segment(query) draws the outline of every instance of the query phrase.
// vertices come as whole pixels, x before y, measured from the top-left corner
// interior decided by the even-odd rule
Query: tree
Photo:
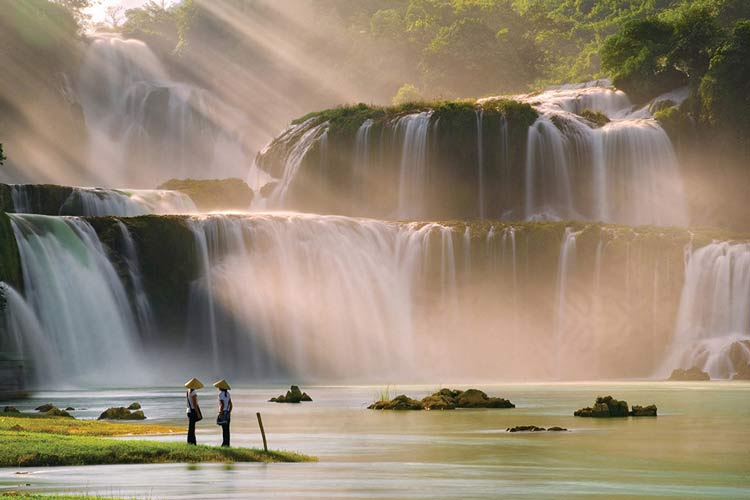
[[[709,69],[700,86],[700,95],[704,118],[711,124],[734,136],[744,142],[745,147],[750,147],[750,19],[736,23],[728,40],[718,48],[711,59]]]
[[[91,7],[93,3],[92,0],[54,0],[59,4],[66,8],[73,15],[80,28],[86,24],[88,18],[84,11]]]
[[[627,93],[638,102],[644,102],[664,92],[680,87],[686,83],[686,75],[673,67],[668,56],[674,40],[674,27],[669,22],[654,18],[632,20],[625,24],[620,32],[607,38],[600,51],[602,68],[612,76],[613,84]]]
[[[418,102],[424,100],[422,95],[417,88],[417,87],[412,84],[405,84],[400,87],[395,96],[393,97],[392,102],[394,105],[398,105]]]
[[[708,69],[712,51],[721,34],[721,29],[714,12],[706,6],[696,5],[689,5],[679,12],[673,24],[674,28],[672,49],[668,55],[668,60],[680,71],[686,74],[692,87],[697,90],[701,79]]]
[[[115,30],[119,28],[125,20],[124,6],[120,5],[111,5],[106,8],[105,15],[105,23]]]

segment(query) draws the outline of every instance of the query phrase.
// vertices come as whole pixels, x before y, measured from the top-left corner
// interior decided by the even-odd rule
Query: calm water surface
[[[287,390],[280,386],[255,388],[239,387],[232,391],[234,404],[232,444],[238,446],[262,446],[254,413],[261,411],[271,447],[316,455],[321,462],[304,464],[178,464],[0,469],[0,489],[90,494],[157,499],[239,498],[474,499],[514,498],[525,499],[567,498],[714,499],[750,499],[750,383],[611,383],[581,384],[525,384],[481,386],[488,394],[509,398],[517,409],[416,412],[373,412],[365,409],[383,387],[303,387],[316,401],[298,405],[267,403],[267,399]],[[75,412],[78,418],[94,418],[105,408],[140,401],[150,421],[184,423],[184,395],[180,389],[142,390],[135,389],[38,393],[34,399],[16,404],[25,410],[46,402],[83,409]],[[659,418],[601,420],[574,418],[572,411],[591,404],[597,395],[611,394],[632,404],[658,404]],[[216,391],[208,388],[199,391],[205,418],[199,425],[198,443],[220,444],[220,428],[214,425]],[[506,427],[530,424],[547,427],[557,425],[572,430],[566,433],[506,433]],[[399,386],[391,389],[391,395],[405,393],[420,398],[439,387]],[[185,440],[184,434],[155,439]]]

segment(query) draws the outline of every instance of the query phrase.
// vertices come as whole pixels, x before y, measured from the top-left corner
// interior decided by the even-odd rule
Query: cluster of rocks
[[[694,366],[688,369],[682,369],[678,368],[673,371],[670,376],[668,380],[673,381],[709,381],[710,377],[708,373],[703,371],[699,368]]]
[[[628,403],[623,400],[617,400],[610,396],[604,397],[597,397],[595,404],[591,407],[586,407],[575,411],[573,416],[583,417],[600,418],[637,417],[657,416],[657,405],[641,406],[634,405],[630,411],[628,409]]]
[[[312,398],[306,393],[301,391],[299,387],[293,384],[288,392],[284,395],[281,395],[277,397],[269,399],[269,402],[282,403],[293,403],[308,402],[312,402]]]
[[[420,400],[416,400],[404,395],[400,395],[390,400],[380,400],[370,405],[367,409],[384,410],[452,410],[458,408],[515,408],[514,404],[504,398],[490,397],[482,391],[475,389],[470,389],[463,391],[444,388],[437,392]]]
[[[140,406],[138,403],[134,403],[127,407],[115,407],[109,408],[100,414],[97,420],[142,420],[146,419],[144,412],[140,410]],[[134,408],[138,409],[133,410]]]
[[[12,406],[5,406],[3,409],[3,413],[20,413],[20,412],[16,407]]]
[[[35,410],[48,416],[65,417],[73,418],[68,411],[74,411],[75,408],[69,407],[64,410],[60,409],[52,404],[48,403],[39,406],[35,408]]]
[[[520,432],[567,432],[568,429],[556,426],[551,427],[547,428],[530,425],[526,425],[524,426],[516,426],[511,428],[507,428],[506,431],[511,433]]]

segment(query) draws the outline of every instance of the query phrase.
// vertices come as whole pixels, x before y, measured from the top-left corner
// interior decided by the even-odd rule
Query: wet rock
[[[75,408],[71,407],[67,407],[66,406],[65,411],[75,411]]]
[[[440,410],[450,410],[458,408],[515,408],[514,404],[507,400],[502,398],[489,397],[482,391],[475,389],[468,389],[467,391],[453,390],[444,388],[439,391],[418,401],[403,395],[390,401],[379,401],[370,405],[369,409],[408,409],[406,408],[390,408],[393,406],[409,406],[409,409]],[[415,402],[422,406],[417,409]]]
[[[49,411],[44,412],[45,415],[55,417],[64,417],[73,418],[66,410],[62,410],[58,408],[53,406],[53,407],[48,410]]]
[[[386,400],[378,401],[369,406],[368,409],[383,410],[422,410],[423,406],[421,401],[415,400],[405,395],[400,395],[389,401]]]
[[[44,404],[35,408],[36,411],[42,412],[46,412],[50,410],[55,407],[53,404],[49,403],[45,404]]]
[[[98,420],[143,420],[147,418],[141,410],[132,411],[124,407],[114,407],[106,410],[99,415]]]
[[[452,410],[456,408],[455,399],[444,396],[439,393],[437,393],[430,396],[423,398],[421,402],[423,409],[428,410]]]
[[[456,399],[456,408],[515,408],[514,404],[507,400],[502,398],[488,397],[487,394],[482,391],[475,389],[468,389],[468,390],[460,393]]]
[[[136,402],[132,402],[127,408],[127,409],[132,410],[139,410],[142,408],[140,403]]]
[[[710,380],[709,374],[703,371],[699,368],[694,366],[688,369],[682,369],[678,368],[673,371],[668,380],[673,381],[706,381]]]
[[[657,417],[657,406],[652,404],[644,407],[636,405],[633,406],[630,415],[634,417]]]
[[[616,400],[611,396],[597,397],[593,407],[586,407],[575,411],[573,416],[596,418],[617,418],[631,416],[656,416],[656,405],[650,405],[645,407],[639,406],[633,406],[632,411],[628,411],[628,405],[626,401]]]
[[[520,432],[542,432],[547,430],[545,428],[532,425],[526,425],[522,426],[517,426],[510,428],[506,429],[507,432],[513,432],[511,433]]]
[[[20,413],[20,412],[16,407],[12,406],[5,406],[3,409],[3,413]]]
[[[299,403],[305,401],[311,402],[312,398],[307,394],[302,392],[298,386],[292,385],[285,395],[281,395],[277,397],[269,399],[269,402],[284,403]]]
[[[554,426],[547,429],[548,432],[568,432],[568,429],[557,426]]]

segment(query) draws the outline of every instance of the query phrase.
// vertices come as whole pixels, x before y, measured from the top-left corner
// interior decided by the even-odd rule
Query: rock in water
[[[74,418],[67,411],[59,409],[59,408],[52,406],[48,411],[44,412],[45,415],[55,417],[63,417]]]
[[[5,406],[3,409],[3,413],[20,413],[20,412],[16,407],[12,406]]]
[[[269,399],[269,402],[284,403],[293,403],[308,402],[312,402],[312,398],[306,393],[304,393],[300,390],[299,386],[292,385],[285,395],[281,395],[277,397]]]
[[[554,426],[547,429],[548,432],[567,432],[568,430],[568,429],[557,426]]]
[[[48,403],[37,407],[34,409],[40,412],[47,412],[53,408],[55,408],[54,404]]]
[[[423,408],[422,402],[417,400],[412,399],[405,395],[400,395],[389,401],[384,400],[382,401],[378,401],[369,406],[368,409],[383,410],[422,410]]]
[[[698,367],[695,366],[688,369],[682,369],[678,368],[673,371],[668,380],[673,381],[706,381],[710,380],[709,374],[703,371]]]
[[[515,408],[514,404],[507,400],[502,398],[488,397],[487,394],[482,391],[475,389],[468,389],[468,390],[460,393],[457,398],[456,403],[456,407],[461,408]]]
[[[75,411],[75,408],[68,406],[70,407],[66,407],[65,410],[66,411]]]
[[[124,407],[114,407],[106,410],[99,415],[98,420],[143,420],[147,418],[141,410],[132,411]]]
[[[657,408],[654,404],[645,407],[634,405],[631,410],[630,415],[634,417],[657,417]]]
[[[428,410],[452,410],[456,408],[455,401],[453,398],[449,398],[442,395],[439,392],[430,396],[428,396],[422,399],[421,402],[423,409]]]
[[[614,399],[612,396],[598,397],[597,398],[593,407],[586,407],[575,411],[573,416],[597,418],[614,418],[632,416],[656,416],[657,409],[655,405],[650,405],[645,407],[639,406],[633,406],[632,411],[628,411],[628,406],[627,402]]]
[[[136,402],[133,402],[133,403],[129,405],[127,409],[132,410],[139,410],[142,408],[140,403]]]
[[[545,428],[532,425],[526,425],[524,426],[517,426],[510,428],[506,429],[507,432],[515,433],[516,432],[542,432],[546,430]]]

